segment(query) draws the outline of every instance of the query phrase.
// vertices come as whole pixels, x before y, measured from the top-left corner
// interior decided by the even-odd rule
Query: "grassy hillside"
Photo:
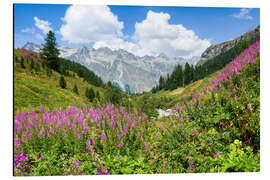
[[[48,75],[47,69],[42,67],[42,62],[39,58],[39,54],[33,52],[32,58],[28,56],[28,60],[24,60],[24,64],[25,68],[22,68],[21,63],[21,56],[25,57],[24,51],[19,49],[15,49],[14,72],[14,106],[15,112],[19,111],[23,111],[32,110],[39,111],[39,108],[42,107],[49,110],[60,109],[64,109],[75,104],[79,105],[83,103],[87,105],[91,105],[87,99],[85,95],[85,91],[86,87],[92,87],[95,91],[99,91],[102,98],[103,96],[104,90],[103,88],[94,86],[85,81],[81,78],[75,73],[68,71],[69,76],[64,76],[67,83],[67,88],[64,89],[59,86],[59,81],[61,74],[55,71],[51,71],[52,74]],[[78,94],[74,93],[73,90],[75,83],[78,88]],[[33,66],[31,70],[31,61],[35,62]]]
[[[125,110],[122,106],[118,108],[113,105],[95,108],[73,106],[64,110],[60,107],[53,111],[46,110],[36,113],[32,111],[17,113],[14,124],[14,142],[15,146],[14,153],[14,174],[19,176],[32,175],[68,175],[119,174],[146,174],[216,172],[260,172],[260,65],[259,42],[257,41],[243,52],[223,69],[202,81],[187,87],[170,92],[160,92],[169,97],[181,97],[173,107],[173,113],[168,117],[158,119],[149,117],[136,108]],[[146,101],[155,98],[149,93],[135,98],[137,101],[140,97],[143,105],[154,101]]]

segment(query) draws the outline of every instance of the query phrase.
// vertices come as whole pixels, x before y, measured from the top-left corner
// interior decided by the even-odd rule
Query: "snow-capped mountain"
[[[183,67],[186,62],[195,65],[199,61],[200,57],[184,58],[181,57],[169,58],[166,54],[162,53],[158,57],[151,56],[144,56],[140,57],[122,49],[116,50],[112,50],[106,47],[102,48],[96,49],[89,47],[84,46],[79,48],[74,48],[59,46],[60,54],[61,57],[77,62],[85,66],[94,72],[101,77],[104,82],[110,81],[124,90],[129,91],[133,93],[140,93],[144,91],[150,91],[158,82],[160,75],[165,76],[171,73],[176,65],[180,63]],[[42,46],[31,43],[27,43],[23,48],[34,51],[39,52],[41,47]]]

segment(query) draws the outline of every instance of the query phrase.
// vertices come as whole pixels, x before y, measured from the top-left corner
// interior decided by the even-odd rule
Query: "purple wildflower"
[[[194,170],[195,168],[195,166],[192,162],[189,166],[189,169]]]
[[[120,143],[118,146],[118,148],[121,148],[123,145],[123,143]]]
[[[199,98],[199,94],[197,93],[193,96],[197,99]]]
[[[248,104],[248,108],[247,106],[248,110],[252,111],[251,110],[253,109],[251,104]]]
[[[81,166],[81,162],[79,161],[75,161],[74,163],[75,167],[80,167]]]
[[[221,153],[222,152],[219,152],[215,154],[214,157],[215,158],[219,157]]]
[[[40,160],[43,160],[44,158],[44,156],[42,154],[40,157]]]
[[[186,101],[186,96],[183,96],[182,99],[182,101]]]
[[[195,136],[199,134],[199,132],[198,131],[194,131],[193,133]]]
[[[217,90],[217,88],[212,88],[212,92],[215,93]]]

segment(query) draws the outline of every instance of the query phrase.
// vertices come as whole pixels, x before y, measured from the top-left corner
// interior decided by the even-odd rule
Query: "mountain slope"
[[[87,82],[82,78],[78,77],[77,74],[71,71],[67,71],[69,75],[64,76],[68,88],[64,89],[59,86],[59,79],[61,75],[57,72],[54,71],[48,72],[48,69],[42,67],[42,63],[38,57],[39,54],[32,52],[32,59],[26,57],[26,55],[30,55],[24,53],[24,50],[16,49],[14,51],[15,56],[14,65],[14,108],[15,112],[25,110],[33,110],[38,111],[40,107],[50,110],[61,108],[65,108],[74,104],[78,104],[78,105],[82,103],[90,105],[89,101],[85,96],[85,91],[86,87],[92,87],[95,92],[99,91],[101,97],[103,97],[104,89],[100,87],[97,87]],[[78,88],[78,94],[74,93],[73,90],[75,83]],[[22,68],[21,56],[25,58],[23,62],[25,68]],[[36,57],[37,62],[33,61]]]
[[[94,108],[78,107],[74,106],[63,110],[61,108],[51,111],[41,111],[42,115],[32,111],[17,113],[14,122],[14,172],[17,176],[70,175],[121,174],[144,174],[230,172],[260,172],[260,45],[258,40],[244,51],[215,75],[210,80],[202,89],[196,91],[175,104],[169,117],[165,117],[158,119],[148,117],[138,109],[131,109],[125,110],[122,106],[118,108],[111,104],[103,107]]]
[[[114,51],[108,48],[102,48],[96,49],[89,47],[84,46],[79,48],[71,48],[67,47],[59,46],[60,56],[64,58],[72,61],[77,62],[83,65],[94,72],[101,77],[104,82],[112,81],[125,91],[127,86],[132,93],[140,93],[144,91],[150,91],[157,83],[160,76],[165,76],[173,71],[173,68],[178,64],[184,65],[187,62],[194,65],[199,61],[199,57],[193,57],[186,59],[179,57],[170,58],[163,53],[156,57],[150,56],[146,56],[140,57],[133,55],[133,54],[121,49]],[[32,43],[27,43],[23,48],[35,51],[39,51],[40,46]]]
[[[216,45],[212,45],[205,50],[202,54],[200,60],[197,64],[197,66],[204,64],[207,60],[212,59],[217,56],[221,54],[226,52],[232,48],[238,45],[244,41],[249,41],[253,39],[256,39],[257,35],[258,37],[260,33],[260,25],[253,30],[247,32],[241,36],[233,40],[229,41]]]

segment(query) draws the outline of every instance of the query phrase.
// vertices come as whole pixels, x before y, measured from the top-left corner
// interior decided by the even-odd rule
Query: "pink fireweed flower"
[[[109,175],[108,172],[108,168],[107,170],[106,166],[102,166],[101,169],[97,168],[96,168],[98,176],[99,175]]]
[[[232,91],[232,94],[235,94],[236,92],[236,90],[234,88]]]
[[[248,104],[247,108],[249,108],[247,109],[251,111],[253,109],[251,104]]]
[[[199,98],[199,94],[197,93],[193,96],[197,99]]]
[[[182,101],[186,101],[186,96],[183,96],[182,99]]]
[[[195,136],[199,134],[199,132],[198,131],[194,131],[193,133]]]
[[[212,92],[215,93],[217,90],[217,88],[212,88]]]
[[[102,135],[101,140],[102,138],[103,143],[104,141],[105,143],[107,138],[106,135]]]
[[[195,168],[195,166],[192,162],[189,166],[189,169],[194,170]]]
[[[238,99],[237,95],[236,97],[235,95],[234,100],[237,101]]]
[[[223,87],[220,87],[220,92],[223,91]]]
[[[117,136],[119,139],[123,137],[123,134],[119,133],[117,133]]]
[[[80,167],[81,166],[81,162],[79,161],[75,161],[74,163],[75,167]]]
[[[149,150],[149,147],[147,146],[145,146],[144,150],[147,151]]]
[[[81,134],[76,134],[77,137],[80,141],[81,137]]]
[[[222,152],[219,152],[215,154],[214,157],[215,158],[219,157],[221,153]]]
[[[17,139],[15,139],[14,142],[15,142],[15,146],[18,147],[21,145],[20,141]]]
[[[126,133],[128,132],[128,128],[125,127],[124,130],[125,134]]]
[[[118,146],[118,148],[121,148],[123,145],[123,143],[120,143]]]

